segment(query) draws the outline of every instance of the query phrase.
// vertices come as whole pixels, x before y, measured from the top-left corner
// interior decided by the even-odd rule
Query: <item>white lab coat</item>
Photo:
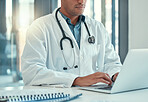
[[[86,16],[85,20],[91,35],[95,36],[95,44],[89,44],[88,41],[88,33],[85,27],[83,21],[81,24],[81,35],[80,50],[77,43],[74,37],[65,20],[58,11],[58,18],[63,28],[66,33],[66,35],[72,39],[74,46],[75,60],[74,62],[74,58],[70,44],[67,40],[63,41],[64,52],[66,60],[69,65],[72,65],[75,61],[75,65],[78,65],[78,68],[74,68],[66,70],[62,70],[64,69],[62,68],[67,66],[63,57],[62,52],[60,49],[60,41],[62,37],[62,34],[60,29],[55,18],[55,10],[53,13],[40,18],[34,21],[29,28],[27,32],[27,35],[26,44],[23,52],[21,64],[22,66],[22,74],[25,85],[42,85],[46,84],[49,85],[58,84],[62,84],[66,87],[71,87],[73,82],[76,77],[80,76],[84,76],[100,71],[98,72],[103,72],[107,73],[111,76],[116,73],[120,71],[121,65],[119,57],[114,50],[113,46],[111,44],[110,38],[108,34],[103,25],[99,22]]]

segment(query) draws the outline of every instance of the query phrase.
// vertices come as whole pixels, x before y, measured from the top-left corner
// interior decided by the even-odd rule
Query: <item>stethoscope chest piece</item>
[[[95,37],[94,36],[90,36],[88,39],[88,41],[90,44],[94,44],[95,42]]]

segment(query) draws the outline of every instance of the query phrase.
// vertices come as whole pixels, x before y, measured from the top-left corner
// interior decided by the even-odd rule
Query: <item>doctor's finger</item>
[[[102,78],[100,79],[95,80],[98,81],[96,83],[100,82],[110,85],[112,84],[112,82],[105,80]]]
[[[115,81],[118,75],[117,73],[113,78],[114,82]]]
[[[100,79],[98,78],[103,78],[105,80],[110,82],[111,83],[112,82],[110,76],[105,73],[102,74],[98,76],[95,77],[97,78]]]
[[[109,74],[105,73],[109,78],[110,78]]]
[[[110,78],[110,76],[106,73],[101,72],[97,72],[96,75],[97,76],[102,77],[106,77]]]
[[[97,78],[96,80],[107,84],[109,85],[113,84],[112,83],[111,79],[106,80],[105,78]]]

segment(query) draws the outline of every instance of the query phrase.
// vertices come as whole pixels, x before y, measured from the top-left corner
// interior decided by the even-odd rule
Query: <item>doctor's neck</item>
[[[78,21],[79,17],[81,14],[77,14],[72,12],[68,12],[68,10],[66,10],[61,7],[60,12],[70,19],[71,19],[71,23],[75,25],[76,25],[77,21]]]

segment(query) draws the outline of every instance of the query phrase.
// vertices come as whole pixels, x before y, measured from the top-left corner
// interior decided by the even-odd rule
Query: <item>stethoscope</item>
[[[61,25],[59,20],[57,16],[57,14],[60,9],[61,8],[58,8],[55,14],[56,19],[59,26],[61,30],[63,36],[60,41],[60,48],[62,52],[62,54],[66,64],[69,68],[65,67],[63,67],[63,70],[66,70],[74,68],[78,68],[78,65],[74,65],[75,63],[75,56],[74,54],[74,64],[73,62],[72,66],[68,65],[67,61],[66,60],[65,56],[63,52],[63,43],[62,45],[63,40],[68,40],[70,42],[71,46],[71,47],[73,50],[73,55],[74,53],[75,55],[74,50],[73,48],[74,48],[72,40],[68,37],[66,36],[65,32],[62,27],[62,25]],[[94,44],[95,42],[95,37],[90,35],[90,33],[87,26],[85,21],[84,20],[84,24],[88,33],[89,37],[88,36],[88,41],[90,44]]]

